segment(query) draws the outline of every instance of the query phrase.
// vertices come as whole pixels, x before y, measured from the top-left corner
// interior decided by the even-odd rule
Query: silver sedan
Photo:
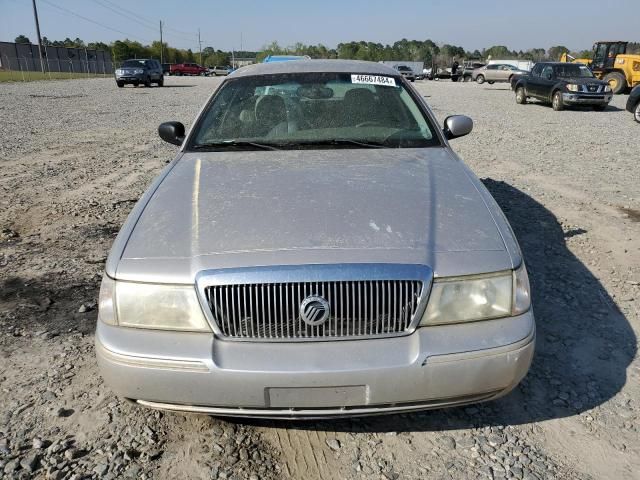
[[[477,82],[479,84],[483,84],[485,81],[490,84],[497,82],[510,82],[515,75],[523,75],[529,73],[528,71],[522,70],[508,64],[491,64],[475,69],[472,73],[472,80]]]
[[[524,260],[510,226],[489,192],[449,146],[449,140],[471,133],[472,121],[464,116],[448,116],[441,127],[421,95],[393,68],[369,62],[310,60],[253,65],[231,73],[209,100],[188,133],[180,122],[163,123],[158,130],[163,139],[180,147],[178,153],[138,202],[118,235],[108,259],[101,289],[96,351],[104,380],[120,395],[148,407],[219,415],[288,418],[306,418],[403,412],[486,401],[505,395],[527,374],[534,351],[535,327]]]

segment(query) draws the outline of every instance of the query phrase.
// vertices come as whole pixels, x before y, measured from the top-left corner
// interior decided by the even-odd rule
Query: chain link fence
[[[39,57],[13,57],[0,55],[0,78],[5,80],[14,81],[27,81],[45,79],[54,79],[111,76],[117,66],[116,62],[108,61],[91,60],[75,58],[76,59],[43,58],[41,63]]]

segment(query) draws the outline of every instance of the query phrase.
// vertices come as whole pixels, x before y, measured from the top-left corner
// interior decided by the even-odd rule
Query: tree
[[[559,61],[561,56],[565,53],[569,53],[570,51],[567,47],[563,46],[554,46],[550,48],[549,47],[548,54],[549,59],[555,61]]]
[[[488,59],[490,57],[493,59],[508,59],[508,58],[516,55],[511,52],[506,46],[493,46],[483,51],[483,56]]]
[[[31,43],[29,39],[29,38],[24,35],[18,35],[14,40],[15,43],[22,44],[29,44]]]
[[[640,54],[640,43],[636,42],[629,42],[629,43],[627,47],[627,53],[630,54]]]

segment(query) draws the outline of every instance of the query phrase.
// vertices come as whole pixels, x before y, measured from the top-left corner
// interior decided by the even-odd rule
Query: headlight
[[[576,84],[569,84],[566,86],[567,90],[568,90],[572,92],[579,92],[580,90],[580,86]]]
[[[522,314],[530,308],[530,293],[527,273],[524,265],[515,271],[503,272],[487,275],[447,278],[434,281],[426,310],[420,323],[421,326],[457,323],[490,319]]]
[[[211,331],[204,316],[193,286],[152,284],[117,281],[105,276],[102,282],[99,304],[99,316],[102,321],[109,324],[130,327],[171,330],[190,331]]]
[[[135,69],[134,72],[134,74],[140,74],[144,73],[144,70],[140,69]]]
[[[119,69],[118,69],[114,72],[119,75],[123,74],[123,70]]]
[[[612,91],[611,87],[609,86],[611,85],[606,85],[604,88],[604,92],[609,93],[613,92]]]

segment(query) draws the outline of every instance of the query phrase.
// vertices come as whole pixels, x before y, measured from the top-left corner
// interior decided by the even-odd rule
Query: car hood
[[[193,281],[195,274],[204,269],[267,265],[322,263],[401,263],[430,265],[437,275],[465,274],[502,270],[513,266],[496,221],[495,207],[483,186],[459,159],[446,148],[419,149],[349,149],[257,152],[187,153],[174,165],[143,208],[127,241],[117,268],[117,277],[139,280]]]
[[[604,81],[594,78],[573,77],[575,78],[561,78],[561,80],[567,83],[570,83],[583,85],[588,84],[607,85],[608,83]]]

